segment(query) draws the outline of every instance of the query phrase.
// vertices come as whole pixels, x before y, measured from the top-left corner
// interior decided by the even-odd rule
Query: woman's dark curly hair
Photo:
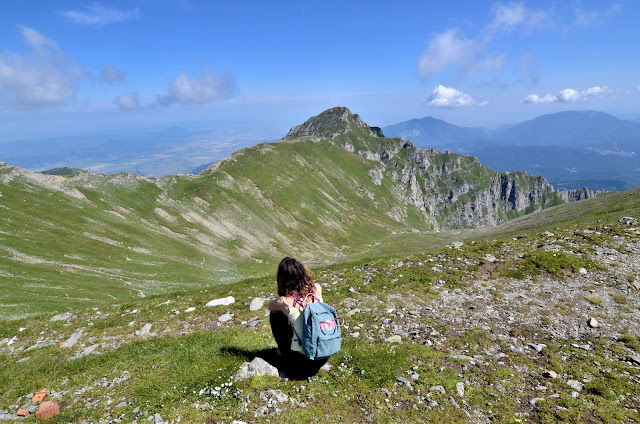
[[[300,261],[290,257],[285,257],[280,263],[278,268],[277,275],[278,296],[288,296],[293,294],[297,294],[304,299],[308,294],[314,291],[314,283],[308,270]]]

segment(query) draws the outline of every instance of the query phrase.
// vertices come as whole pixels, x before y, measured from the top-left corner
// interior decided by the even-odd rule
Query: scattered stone
[[[248,379],[257,376],[273,376],[280,377],[279,370],[261,358],[257,357],[250,362],[246,362],[241,365],[238,371],[234,376],[235,381],[240,381]]]
[[[569,410],[567,408],[557,405],[553,405],[550,408],[552,411],[557,412]]]
[[[47,394],[47,392],[46,390],[42,390],[35,393],[31,400],[31,402],[33,402],[37,403],[43,401]]]
[[[29,415],[30,415],[30,411],[26,409],[19,409],[16,414],[17,416],[21,417],[25,417]],[[1,416],[0,419],[2,419]]]
[[[576,391],[572,391],[570,394],[571,397],[573,398],[577,398],[579,397],[579,393]]]
[[[618,221],[629,225],[634,223],[636,220],[635,218],[626,216],[621,218]]]
[[[289,397],[280,390],[267,390],[260,393],[260,399],[266,402],[271,404],[276,403],[281,403],[289,401]]]
[[[537,351],[539,353],[545,348],[547,348],[547,345],[543,343],[538,344],[530,343],[527,345]]]
[[[464,397],[465,390],[465,386],[463,382],[459,382],[457,383],[456,384],[456,389],[459,397],[462,398]]]
[[[243,421],[235,420],[230,424],[249,424]]]
[[[209,307],[222,306],[231,305],[229,304],[235,303],[235,298],[232,296],[228,296],[228,297],[216,299],[209,301],[205,306]]]
[[[352,287],[351,287],[347,290],[351,293],[357,293],[355,289]]]
[[[22,358],[16,361],[18,363],[25,362],[31,358],[29,357],[25,357],[23,358]]]
[[[589,327],[594,328],[600,327],[599,326],[599,324],[595,317],[591,317],[588,322]]]
[[[493,263],[497,261],[496,257],[492,254],[487,254],[484,256],[484,260],[490,263]]]
[[[445,345],[441,344],[436,344],[435,349],[437,351],[446,351],[447,349],[447,347]]]
[[[348,312],[347,312],[346,316],[349,317],[353,316],[354,314],[359,313],[362,311],[356,307],[355,309],[353,309]]]
[[[640,355],[633,355],[627,358],[628,363],[629,362],[637,366],[640,366]]]
[[[556,372],[551,370],[546,370],[542,375],[547,378],[555,379],[557,378],[557,374]]]
[[[190,307],[186,309],[185,308],[184,312],[187,313],[193,312],[196,308],[194,307]]]
[[[157,413],[153,415],[150,420],[152,423],[153,424],[161,424],[165,423],[165,422],[161,416],[161,415]]]
[[[537,397],[532,399],[528,402],[533,406],[536,406],[536,403],[542,401],[546,401],[544,400],[546,399]]]
[[[432,400],[429,401],[429,406],[432,408],[438,407],[439,405],[436,401]]]
[[[354,338],[359,338],[360,334],[361,333],[357,331],[350,334],[350,336]]]
[[[226,313],[218,317],[218,322],[222,322],[221,323],[229,321],[233,318],[233,314],[229,313]]]
[[[392,336],[391,336],[386,339],[385,340],[386,343],[401,343],[401,339],[402,340],[400,335],[394,335]]]
[[[139,331],[137,335],[143,337],[147,337],[150,335],[151,327],[152,329],[152,324],[150,323],[146,323]]]
[[[552,232],[546,231],[542,233],[541,236],[546,237],[552,237],[555,235]]]
[[[262,308],[264,303],[266,299],[264,298],[254,298],[251,302],[249,306],[250,311],[256,311]]]
[[[408,388],[411,390],[413,390],[413,388],[410,382],[405,378],[401,376],[396,376],[396,380],[402,384],[403,384]]]
[[[571,344],[572,347],[581,349],[586,351],[590,351],[592,349],[590,345],[588,344]]]
[[[67,340],[62,342],[61,345],[66,348],[69,348],[75,345],[80,339],[85,329],[85,327],[80,327],[82,328],[77,329]]]
[[[587,271],[585,268],[581,267],[579,270],[579,273],[582,275],[587,275],[588,272]]]
[[[467,361],[473,365],[477,363],[483,364],[485,362],[483,361],[470,356],[464,355],[453,355],[448,358],[455,359],[465,361]]]
[[[53,317],[48,321],[52,322],[66,320],[72,317],[73,315],[73,314],[69,312],[65,312],[57,315]]]
[[[439,392],[443,394],[446,394],[446,391],[444,387],[440,385],[436,385],[438,386],[432,386],[430,389],[430,390],[435,392]]]
[[[46,401],[41,404],[36,414],[37,419],[41,420],[45,420],[49,418],[60,414],[60,410],[58,405],[52,401]]]
[[[568,380],[567,383],[569,386],[577,391],[581,391],[583,389],[584,385],[584,384],[576,380]]]
[[[454,406],[454,407],[459,409],[460,407],[456,400],[452,397],[454,396],[450,396],[449,399],[452,406]]]

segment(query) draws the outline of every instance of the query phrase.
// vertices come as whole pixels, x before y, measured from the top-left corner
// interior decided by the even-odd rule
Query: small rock
[[[571,397],[573,398],[577,398],[579,397],[579,393],[576,391],[572,391],[570,394]]]
[[[640,366],[640,355],[633,355],[629,357],[628,357],[627,361],[631,363],[637,365],[635,366]]]
[[[69,348],[75,345],[80,339],[85,329],[85,327],[81,327],[72,334],[66,341],[62,342],[62,346],[66,348]]]
[[[490,263],[494,263],[497,260],[495,256],[491,254],[487,254],[484,256],[484,260]]]
[[[401,336],[397,335],[392,335],[394,336],[391,336],[386,339],[385,340],[386,343],[401,343]]]
[[[581,267],[579,270],[579,273],[582,275],[587,275],[588,272],[587,271],[585,268]]]
[[[456,389],[459,397],[464,397],[465,390],[465,386],[463,382],[460,382],[456,383]]]
[[[73,314],[69,312],[64,312],[66,313],[62,313],[51,318],[49,321],[52,322],[65,320],[70,318],[74,315]]]
[[[440,385],[436,385],[438,386],[432,386],[430,389],[430,390],[435,392],[439,392],[443,394],[446,394],[446,391],[444,387]]]
[[[551,410],[555,412],[566,411],[567,409],[567,408],[560,406],[556,405],[552,405],[550,408]]]
[[[248,379],[257,376],[274,376],[278,377],[280,375],[278,369],[273,366],[261,358],[257,357],[250,362],[246,362],[241,365],[238,371],[234,376],[235,381],[240,381]]]
[[[277,403],[281,403],[289,401],[289,397],[280,390],[267,390],[260,393],[260,399],[266,402]]]
[[[360,332],[356,332],[358,331],[354,332],[350,334],[351,336],[351,337],[355,338],[359,338]]]
[[[23,358],[22,358],[16,361],[18,363],[24,362],[30,359],[30,357],[25,357]]]
[[[188,313],[193,311],[197,308],[193,307],[190,307],[186,309],[183,311],[186,313]]]
[[[429,401],[429,406],[432,408],[438,407],[439,405],[436,401],[432,400]]]
[[[536,403],[542,401],[546,401],[544,400],[546,399],[537,397],[532,399],[528,402],[533,406],[536,406]]]
[[[396,380],[401,383],[408,387],[411,390],[413,390],[413,388],[410,382],[405,378],[401,376],[396,376]]]
[[[547,345],[543,343],[538,344],[530,343],[527,345],[537,351],[539,354],[543,349],[547,347]]]
[[[580,391],[583,389],[584,385],[584,384],[576,380],[568,380],[567,383],[570,387],[578,391]]]
[[[233,314],[229,313],[226,313],[218,317],[218,322],[222,322],[221,323],[229,321],[233,318]]]
[[[142,337],[146,337],[150,335],[150,331],[152,327],[152,325],[151,323],[147,323],[139,330],[138,335]]]
[[[164,422],[163,418],[159,415],[161,414],[155,413],[151,418],[152,423],[155,424],[163,424]]]
[[[209,301],[205,306],[209,307],[220,306],[231,305],[229,304],[235,303],[235,298],[232,296],[228,296],[228,297],[216,299]]]
[[[593,317],[591,317],[588,322],[589,327],[594,328],[600,327],[599,326],[599,324],[597,320]]]
[[[347,312],[346,316],[349,317],[353,316],[354,314],[359,313],[362,311],[356,307],[355,309],[353,309],[348,312]]]
[[[456,408],[460,408],[459,404],[457,402],[453,397],[454,396],[450,396],[449,400],[450,400],[451,405],[455,407]]]
[[[557,378],[557,374],[556,372],[551,370],[548,370],[543,373],[543,377],[555,379]]]
[[[352,287],[351,287],[347,290],[351,293],[357,293],[355,289]]]
[[[552,232],[546,231],[542,233],[541,236],[546,237],[552,237],[555,235]]]
[[[250,311],[256,311],[262,308],[264,303],[266,299],[262,298],[254,298],[251,302],[249,306]]]

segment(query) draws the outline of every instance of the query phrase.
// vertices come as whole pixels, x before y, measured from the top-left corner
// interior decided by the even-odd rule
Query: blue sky
[[[370,125],[382,126],[429,115],[460,125],[494,127],[564,110],[583,109],[601,110],[626,119],[640,120],[640,1],[431,2],[419,1],[240,1],[136,0],[132,1],[26,1],[5,5],[0,16],[0,143],[16,140],[163,129],[176,124],[191,129],[218,129],[228,131],[262,131],[267,136],[281,136],[290,127],[327,108],[340,105],[360,114]]]

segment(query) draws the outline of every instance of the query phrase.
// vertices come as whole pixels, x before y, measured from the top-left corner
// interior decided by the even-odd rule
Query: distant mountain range
[[[531,120],[495,129],[457,126],[431,117],[411,120],[382,128],[386,136],[410,139],[416,145],[424,148],[431,147],[442,150],[449,150],[476,156],[482,163],[497,171],[520,170],[545,176],[555,187],[576,188],[587,186],[595,190],[624,190],[640,186],[640,123],[622,120],[606,113],[594,111],[570,111],[540,116]]]

